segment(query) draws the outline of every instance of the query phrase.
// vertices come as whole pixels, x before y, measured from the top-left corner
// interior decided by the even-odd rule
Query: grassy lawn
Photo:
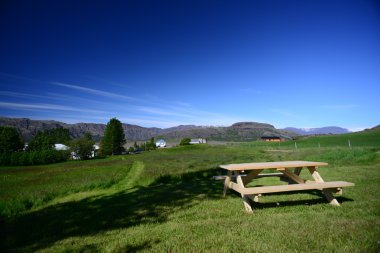
[[[351,149],[336,144],[348,136],[343,135],[334,141],[309,138],[298,142],[298,150],[294,149],[294,143],[268,144],[246,143],[218,146],[203,145],[159,150],[136,155],[118,156],[96,160],[79,162],[75,161],[51,165],[0,169],[0,252],[135,252],[139,251],[154,252],[299,252],[380,252],[380,142],[371,140],[380,136],[378,132],[365,135],[362,139],[350,136],[351,141],[360,140],[362,144]],[[222,198],[223,182],[212,180],[211,176],[224,173],[216,167],[220,164],[261,161],[277,161],[281,160],[308,160],[329,162],[330,166],[320,168],[321,175],[328,181],[340,180],[354,182],[355,186],[343,190],[343,196],[338,196],[341,207],[329,206],[319,191],[299,192],[263,195],[254,206],[254,214],[246,214],[239,194],[229,191],[226,198]],[[275,178],[258,179],[256,184],[284,184]],[[301,176],[309,177],[304,170]],[[313,146],[321,142],[321,148]]]

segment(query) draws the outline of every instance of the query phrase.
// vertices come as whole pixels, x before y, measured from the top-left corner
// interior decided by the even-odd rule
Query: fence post
[[[296,142],[295,143],[295,149],[298,149]]]
[[[351,150],[351,143],[349,139],[348,141],[348,145]]]

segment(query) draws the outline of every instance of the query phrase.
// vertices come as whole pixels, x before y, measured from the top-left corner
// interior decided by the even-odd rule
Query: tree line
[[[90,133],[86,133],[83,137],[75,139],[71,139],[69,130],[61,127],[37,132],[33,139],[26,146],[21,135],[16,128],[5,126],[0,126],[0,165],[24,165],[45,164],[66,161],[71,157],[82,160],[88,159],[94,156],[95,152],[95,142]],[[123,153],[125,150],[123,146],[126,142],[123,128],[121,122],[113,117],[107,124],[104,133],[104,135],[100,142],[99,156],[116,155]],[[57,150],[54,145],[58,143],[70,147],[68,150]]]

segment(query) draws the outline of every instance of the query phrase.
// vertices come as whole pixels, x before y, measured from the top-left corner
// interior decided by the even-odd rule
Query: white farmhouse
[[[55,151],[56,150],[60,150],[58,151],[64,150],[68,150],[69,148],[69,147],[63,144],[54,144]]]
[[[161,148],[166,147],[166,143],[165,140],[161,139],[156,142],[156,147],[160,147]]]
[[[199,138],[197,139],[191,139],[190,144],[200,144],[207,143],[207,140],[203,138]]]

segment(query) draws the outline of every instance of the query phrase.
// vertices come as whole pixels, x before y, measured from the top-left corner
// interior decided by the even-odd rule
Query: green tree
[[[52,137],[50,136],[49,131],[43,131],[45,132],[38,131],[36,135],[34,137],[29,143],[27,149],[29,151],[34,151],[51,150],[53,149],[54,141]]]
[[[69,130],[61,127],[53,129],[42,131],[38,131],[34,138],[29,142],[27,151],[34,151],[49,150],[53,149],[54,145],[55,144],[60,143],[67,144],[71,141]]]
[[[102,155],[112,155],[119,154],[124,150],[123,146],[126,142],[125,139],[124,130],[123,130],[121,122],[115,118],[112,118],[107,124],[105,129],[103,138],[101,139],[100,146],[100,150]]]
[[[67,144],[71,141],[69,129],[68,129],[60,127],[59,128],[55,128],[50,130],[47,130],[47,134],[51,137],[53,142],[56,143],[60,143]]]
[[[20,133],[15,128],[11,127],[4,126],[0,126],[0,152],[12,152],[22,150],[24,146],[24,142],[22,137]]]
[[[81,138],[77,139],[71,141],[70,146],[71,147],[70,150],[75,153],[78,158],[82,160],[85,160],[91,158],[94,151],[94,147],[95,141],[93,141],[91,134],[87,133]]]
[[[180,141],[180,146],[189,145],[190,145],[191,139],[189,138],[185,138]]]
[[[155,150],[156,148],[156,146],[154,138],[152,137],[149,142],[146,142],[145,145],[145,149],[148,150]]]

